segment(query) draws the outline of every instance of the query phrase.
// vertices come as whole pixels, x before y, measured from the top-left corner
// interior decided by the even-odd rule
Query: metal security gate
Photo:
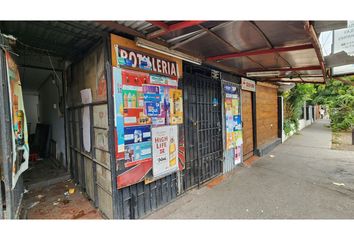
[[[186,165],[183,174],[183,191],[198,185],[216,176],[222,172],[222,133],[221,100],[221,82],[210,77],[210,70],[206,69],[197,69],[187,66],[184,73],[183,85],[184,95],[185,143],[186,149]]]

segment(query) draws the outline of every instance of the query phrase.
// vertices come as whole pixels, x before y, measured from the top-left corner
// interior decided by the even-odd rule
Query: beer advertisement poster
[[[182,91],[181,89],[171,88],[169,89],[170,105],[170,124],[182,124],[183,122],[183,104]]]
[[[176,125],[171,126],[167,126],[159,127],[152,128],[152,145],[153,167],[153,176],[158,177],[178,170],[178,130]]]

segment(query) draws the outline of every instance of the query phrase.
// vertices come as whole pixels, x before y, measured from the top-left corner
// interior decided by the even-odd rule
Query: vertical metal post
[[[81,179],[79,179],[82,190],[85,190],[86,185],[85,184],[85,162],[84,157],[82,153],[84,151],[83,142],[83,124],[82,115],[83,107],[79,107],[81,108],[78,108],[79,114],[78,116],[79,120],[79,134],[80,134],[79,138],[80,140],[80,144],[79,148],[80,152],[81,169]]]
[[[118,196],[117,181],[116,160],[115,143],[114,130],[115,132],[114,117],[115,113],[114,111],[113,90],[112,67],[111,63],[112,59],[111,52],[111,44],[109,35],[106,35],[104,39],[104,60],[105,74],[107,86],[107,95],[108,117],[108,131],[109,139],[108,137],[109,145],[109,149],[111,161],[111,169],[112,191],[112,198],[113,218],[116,219],[118,218]]]
[[[63,97],[64,121],[64,133],[65,157],[65,163],[66,171],[69,172],[70,172],[70,154],[68,154],[68,152],[70,149],[68,142],[68,137],[70,136],[68,133],[68,125],[69,127],[68,120],[68,113],[66,107],[66,89],[67,75],[63,73],[66,72],[65,70],[61,72],[62,74],[62,87]]]
[[[96,155],[94,147],[95,143],[94,130],[94,126],[93,109],[93,105],[91,105],[89,106],[90,110],[90,123],[91,147],[91,155],[92,159],[96,159]],[[97,209],[98,205],[98,197],[97,178],[97,165],[95,161],[92,161],[93,180],[94,196],[94,200],[93,198],[94,204],[94,205]]]

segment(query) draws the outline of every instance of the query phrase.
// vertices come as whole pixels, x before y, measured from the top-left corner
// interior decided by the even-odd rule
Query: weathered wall
[[[72,107],[82,104],[80,91],[84,89],[91,89],[93,107],[89,106],[92,116],[90,123],[90,130],[92,134],[90,136],[92,145],[89,153],[83,149],[82,142],[83,137],[80,129],[82,126],[82,114],[83,106],[76,108],[71,108],[69,119],[70,150],[72,158],[72,163],[75,179],[85,190],[88,196],[101,211],[109,218],[113,218],[112,199],[112,187],[111,172],[110,155],[108,145],[108,116],[107,97],[106,82],[104,68],[104,58],[103,43],[93,49],[82,59],[71,66],[71,76],[68,81],[67,86],[68,93],[67,100],[69,106]]]
[[[81,100],[80,91],[84,89],[91,88],[92,98],[93,102],[103,101],[107,100],[106,91],[106,81],[104,73],[104,58],[103,43],[94,49],[86,56],[78,62],[73,64],[72,69],[72,79],[67,83],[67,87],[68,95],[67,102],[69,106],[73,106],[81,104]]]
[[[273,85],[269,84],[261,83],[257,83],[256,90],[256,108],[257,114],[256,112],[257,136],[257,146],[259,147],[264,144],[268,143],[277,138],[278,138],[278,118],[277,87]]]

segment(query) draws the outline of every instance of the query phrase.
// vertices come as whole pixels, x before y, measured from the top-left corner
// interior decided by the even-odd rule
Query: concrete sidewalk
[[[354,152],[331,150],[331,130],[325,126],[329,123],[325,120],[320,120],[292,137],[283,144],[279,146],[266,156],[261,158],[250,167],[240,167],[227,176],[223,182],[212,188],[205,186],[199,189],[192,190],[169,205],[147,217],[149,219],[241,219],[247,218],[275,219],[294,218],[299,219],[310,218],[354,218]]]

